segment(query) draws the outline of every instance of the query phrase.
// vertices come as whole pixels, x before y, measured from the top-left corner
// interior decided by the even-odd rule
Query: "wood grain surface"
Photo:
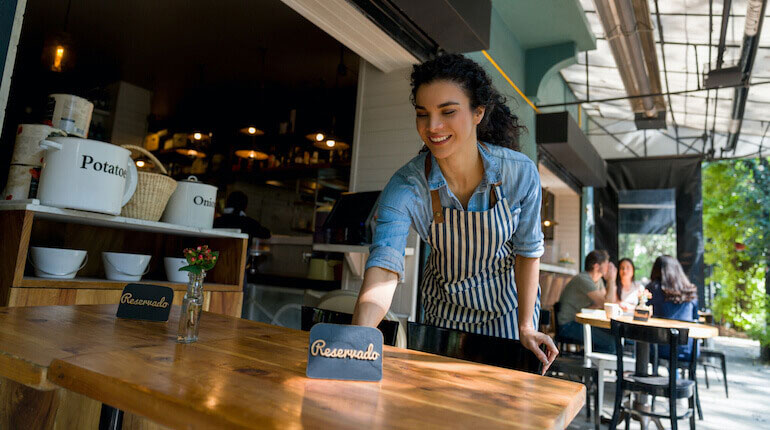
[[[689,337],[699,339],[709,338],[718,336],[719,332],[717,327],[697,323],[657,318],[651,318],[647,321],[634,321],[632,316],[621,316],[614,319],[628,323],[654,327],[671,328],[685,328],[689,329]],[[610,328],[610,320],[606,318],[606,314],[602,313],[593,314],[585,313],[578,313],[576,316],[576,322],[583,324],[588,324],[592,326],[608,329]]]
[[[172,428],[395,428],[412,429],[422,427],[564,429],[584,405],[585,389],[582,384],[385,346],[383,380],[378,383],[313,380],[305,377],[308,333],[209,313],[203,315],[199,342],[185,346],[174,341],[179,308],[175,308],[168,324],[114,319],[115,306],[40,307],[0,309],[0,354],[40,368],[49,363],[47,377],[53,384]]]

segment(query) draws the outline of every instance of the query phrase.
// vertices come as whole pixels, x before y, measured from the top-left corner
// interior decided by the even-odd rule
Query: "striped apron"
[[[519,207],[512,213],[498,183],[492,185],[490,195],[490,210],[474,212],[442,207],[437,189],[431,191],[433,217],[427,242],[432,248],[425,268],[421,289],[426,324],[474,333],[513,339],[519,339],[518,322],[518,297],[514,277],[515,256],[510,240],[518,223]],[[540,292],[539,287],[533,316],[535,330],[538,326],[540,309]],[[431,167],[431,157],[429,153],[426,157],[425,173],[428,178]]]

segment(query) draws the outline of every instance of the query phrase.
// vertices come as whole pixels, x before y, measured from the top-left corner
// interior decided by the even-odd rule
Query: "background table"
[[[719,336],[718,328],[699,323],[657,318],[651,318],[647,321],[634,321],[632,316],[621,316],[614,319],[628,323],[661,328],[685,328],[689,330],[689,337],[695,339],[704,339]],[[606,316],[605,311],[600,312],[581,312],[576,315],[576,322],[584,324],[584,348],[587,357],[593,356],[600,360],[610,359],[616,362],[616,356],[608,354],[592,353],[592,343],[590,326],[602,328],[610,330],[611,322]],[[635,341],[635,374],[640,375],[648,375],[650,348],[648,343]],[[647,421],[643,421],[641,425],[644,430],[647,426]],[[648,403],[643,403],[641,407],[646,407]],[[602,381],[603,377],[598,379]],[[601,410],[601,406],[597,410]]]
[[[704,339],[718,336],[719,332],[717,327],[691,322],[657,318],[651,318],[647,321],[634,321],[632,316],[621,316],[614,319],[624,322],[648,326],[666,328],[685,328],[689,329],[689,337],[696,339]],[[609,329],[611,324],[604,311],[594,313],[581,312],[576,315],[576,322],[602,328]]]
[[[186,345],[175,343],[178,307],[167,324],[115,319],[115,305],[0,309],[0,376],[24,383],[36,383],[38,388],[55,388],[93,399],[173,428],[366,428],[413,428],[426,427],[558,429],[566,427],[584,405],[585,389],[581,384],[418,352],[385,346],[383,380],[378,383],[313,380],[305,376],[308,333],[209,313],[202,316],[199,342]]]

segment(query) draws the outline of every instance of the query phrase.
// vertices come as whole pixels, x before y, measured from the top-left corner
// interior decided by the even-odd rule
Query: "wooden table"
[[[666,319],[656,318],[651,318],[647,321],[634,321],[632,316],[621,316],[614,319],[628,323],[654,327],[671,328],[685,328],[689,329],[689,337],[697,339],[704,339],[718,336],[718,328],[704,324]],[[610,320],[606,318],[606,314],[602,311],[601,313],[587,313],[581,312],[576,315],[576,322],[583,324],[587,324],[596,327],[610,329]]]
[[[718,328],[703,324],[667,319],[655,318],[651,318],[647,321],[634,321],[632,316],[621,316],[614,319],[628,323],[654,327],[667,328],[685,328],[689,330],[689,337],[695,339],[705,339],[718,336],[719,333]],[[584,336],[584,346],[587,355],[591,353],[592,343],[589,326],[610,329],[611,325],[610,319],[606,318],[606,313],[602,311],[594,313],[583,312],[576,314],[576,321],[585,325]],[[646,375],[648,372],[650,349],[649,344],[645,342],[635,341],[635,354],[636,358],[635,373],[638,375]],[[642,402],[635,402],[635,406],[645,408],[649,407],[649,399],[644,398]],[[648,420],[641,421],[641,428],[646,429],[648,425]],[[661,428],[659,421],[658,428]],[[600,354],[593,353],[595,356]]]
[[[145,417],[154,422],[174,428],[398,428],[411,429],[420,427],[564,429],[581,409],[585,397],[584,386],[580,384],[408,350],[384,346],[383,380],[378,383],[313,380],[305,376],[308,333],[205,312],[198,343],[185,345],[174,342],[179,309],[175,306],[168,324],[116,319],[114,305],[91,306],[0,308],[0,377],[40,389],[58,390],[62,395],[93,399],[126,411],[126,417]],[[15,428],[5,424],[10,411],[0,408],[0,428]]]

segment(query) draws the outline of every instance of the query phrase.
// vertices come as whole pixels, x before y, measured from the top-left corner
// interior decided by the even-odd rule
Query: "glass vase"
[[[203,281],[205,277],[205,270],[198,274],[188,272],[189,279],[186,293],[183,300],[181,313],[179,321],[179,327],[177,337],[177,342],[182,343],[192,343],[197,341],[200,323],[200,319],[203,302]]]

